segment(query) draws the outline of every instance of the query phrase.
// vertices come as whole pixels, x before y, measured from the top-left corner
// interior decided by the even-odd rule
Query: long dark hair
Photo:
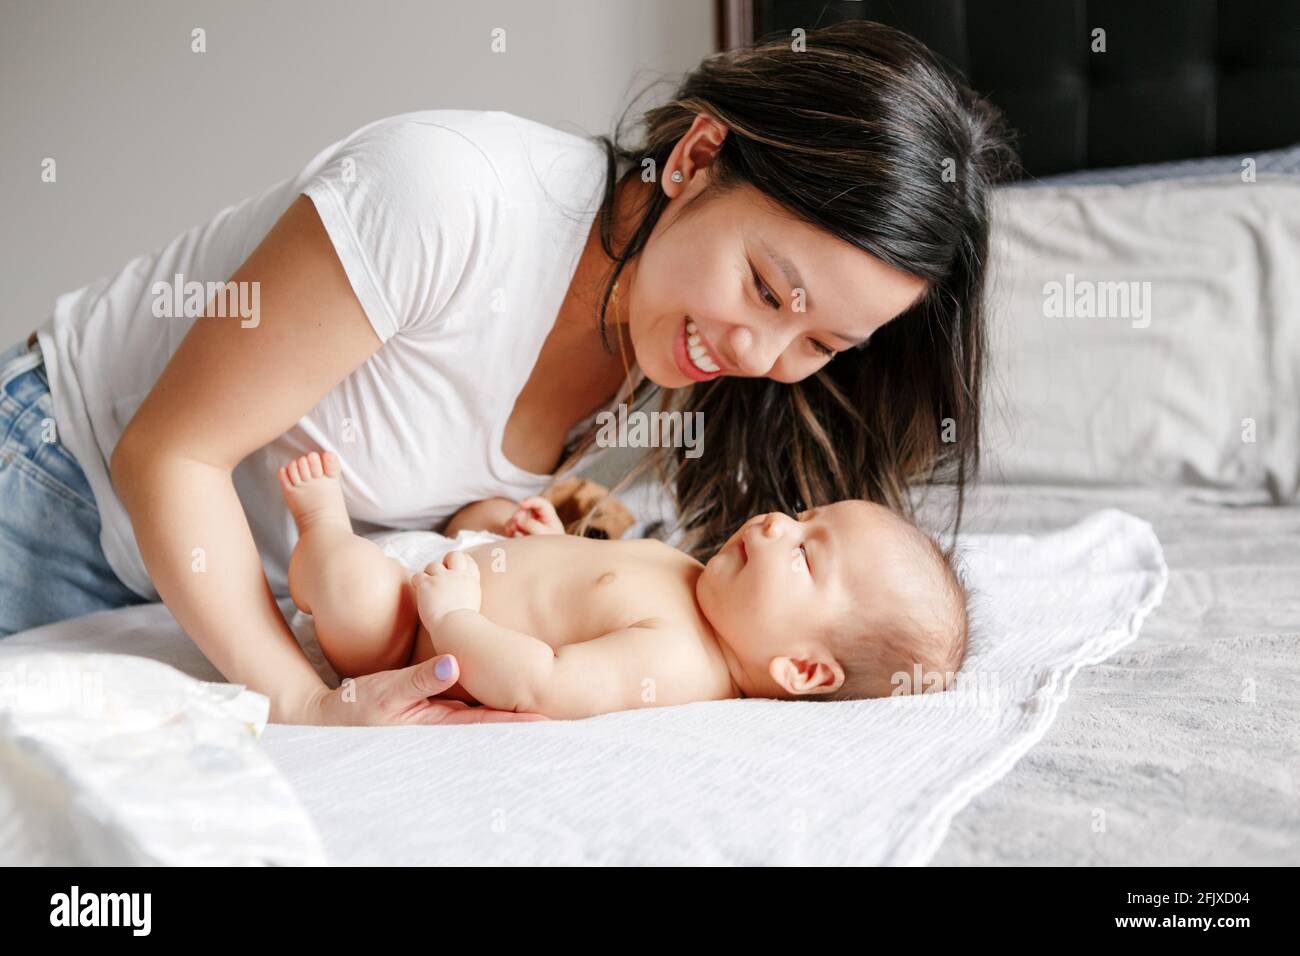
[[[625,265],[643,249],[668,200],[661,189],[652,189],[627,244],[613,248],[615,187],[640,172],[647,157],[659,171],[698,113],[709,115],[729,130],[710,169],[710,187],[696,199],[712,198],[739,186],[750,185],[799,218],[928,283],[916,305],[875,332],[864,346],[838,354],[823,370],[796,384],[730,377],[664,393],[663,407],[703,414],[705,456],[687,460],[679,450],[659,449],[642,467],[654,464],[675,495],[686,551],[705,561],[745,519],[765,511],[793,512],[844,498],[872,499],[910,517],[913,507],[909,487],[942,484],[955,488],[954,536],[960,526],[967,482],[977,474],[985,355],[984,297],[990,187],[1015,172],[1016,158],[1003,118],[915,38],[880,23],[853,19],[808,32],[803,50],[784,37],[713,55],[686,76],[669,101],[643,114],[644,136],[634,149],[619,146],[626,112],[612,139],[601,135],[609,166],[599,220],[602,249],[613,262],[599,314],[603,337],[610,294]],[[632,401],[647,399],[655,386],[643,381]]]

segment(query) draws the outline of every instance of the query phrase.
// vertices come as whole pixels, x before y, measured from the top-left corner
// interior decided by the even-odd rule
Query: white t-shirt
[[[60,439],[83,466],[102,517],[101,543],[111,568],[133,591],[156,600],[128,518],[110,483],[108,463],[120,435],[198,314],[158,318],[186,282],[226,282],[300,192],[312,199],[367,318],[384,344],[283,435],[250,455],[234,470],[234,483],[275,594],[287,595],[287,564],[297,533],[278,486],[277,470],[287,459],[319,448],[337,451],[343,459],[345,501],[359,533],[437,528],[465,503],[493,496],[522,497],[539,491],[549,479],[512,465],[501,450],[505,425],[563,301],[603,194],[606,160],[602,147],[585,138],[498,111],[432,110],[395,116],[371,123],[319,153],[297,176],[222,212],[156,251],[136,258],[118,273],[60,297],[38,336],[46,358]]]

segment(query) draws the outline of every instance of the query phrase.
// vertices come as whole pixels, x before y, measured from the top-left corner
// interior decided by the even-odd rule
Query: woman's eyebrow
[[[775,251],[761,236],[759,243],[767,255],[778,267],[786,279],[791,288],[802,288],[807,295],[807,289],[796,266],[787,258]]]

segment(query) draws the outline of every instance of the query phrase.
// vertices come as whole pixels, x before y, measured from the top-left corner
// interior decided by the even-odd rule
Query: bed
[[[923,855],[935,865],[1288,864],[1300,857],[1300,804],[1296,742],[1300,737],[1300,507],[1224,501],[1218,496],[1127,488],[987,487],[978,490],[970,506],[972,528],[1040,534],[1110,507],[1150,520],[1169,563],[1168,586],[1135,640],[1105,661],[1079,671],[1047,732],[1003,775],[956,812],[936,849]],[[345,865],[510,861],[511,819],[498,809],[513,767],[458,783],[455,760],[427,728],[319,728],[269,724],[256,744],[288,783],[320,837],[322,862]],[[779,861],[754,818],[752,847],[744,852],[726,844],[711,807],[697,807],[698,821],[624,818],[604,805],[619,826],[595,831],[540,810],[543,832],[529,837],[529,862],[599,863],[665,859],[734,864]],[[668,797],[679,774],[708,774],[696,763],[709,713],[670,724],[649,746],[619,723],[593,727],[583,750],[551,750],[542,772],[548,800],[576,800],[575,788],[622,787],[630,809],[648,793]],[[203,681],[221,679],[159,604],[103,613],[12,636],[0,651],[0,661],[28,650],[123,654],[163,662]],[[612,779],[597,768],[634,742],[644,753],[658,750],[666,780]],[[455,802],[449,815],[439,800]],[[281,829],[295,820],[283,813]]]

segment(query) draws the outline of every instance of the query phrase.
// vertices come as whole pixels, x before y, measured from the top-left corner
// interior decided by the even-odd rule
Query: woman
[[[996,113],[948,75],[918,41],[878,24],[853,20],[810,33],[804,51],[776,41],[707,58],[666,105],[649,111],[639,149],[583,140],[507,114],[441,110],[382,119],[323,151],[296,177],[220,215],[113,277],[62,298],[38,334],[3,357],[7,444],[0,529],[8,541],[0,571],[0,633],[158,597],[224,676],[269,695],[276,722],[372,724],[518,718],[426,700],[456,682],[449,657],[328,689],[303,655],[274,602],[283,594],[293,527],[275,486],[283,460],[321,446],[344,457],[349,510],[363,528],[438,526],[470,500],[535,493],[593,444],[592,415],[612,402],[662,389],[675,408],[704,412],[704,455],[691,460],[663,449],[658,460],[674,490],[691,552],[704,557],[745,517],[848,497],[866,497],[906,511],[908,485],[948,479],[961,491],[977,465],[988,190],[1013,162]]]

